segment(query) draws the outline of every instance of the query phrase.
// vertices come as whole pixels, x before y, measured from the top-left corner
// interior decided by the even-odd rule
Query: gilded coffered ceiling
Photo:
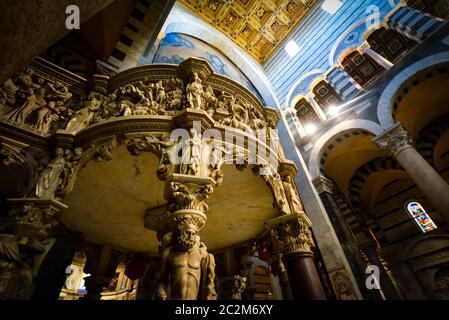
[[[264,63],[279,46],[282,42],[319,0],[178,0],[184,5],[213,26],[224,33],[234,42],[255,58],[259,63]]]

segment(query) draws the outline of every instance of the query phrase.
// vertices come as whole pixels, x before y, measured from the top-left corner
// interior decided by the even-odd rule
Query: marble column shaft
[[[316,269],[314,260],[314,256],[312,252],[295,252],[287,255],[284,259],[284,263],[286,267],[291,285],[294,300],[326,300],[326,296],[322,287],[320,278]]]
[[[365,299],[374,300],[382,300],[381,296],[376,292],[365,289],[366,266],[361,255],[359,248],[355,241],[343,216],[335,200],[334,187],[335,189],[334,183],[325,177],[319,176],[320,177],[313,181],[316,187],[333,227],[345,253],[346,257],[359,287],[360,292]]]
[[[449,185],[441,176],[422,156],[413,146],[412,139],[404,128],[399,124],[397,124],[381,136],[377,137],[373,140],[380,148],[390,153],[402,166],[406,170],[410,177],[429,200],[444,220],[449,227]]]
[[[367,54],[370,57],[376,62],[380,65],[387,70],[392,68],[394,64],[390,61],[377,52],[370,48],[368,44],[365,44],[360,48],[362,52]]]
[[[311,224],[307,217],[303,214],[289,214],[267,221],[266,226],[270,231],[274,254],[278,255],[282,255],[284,264],[287,272],[293,297],[296,300],[326,300],[326,296],[323,289],[316,265],[314,261],[314,255],[310,248],[313,243],[312,236],[310,229]]]

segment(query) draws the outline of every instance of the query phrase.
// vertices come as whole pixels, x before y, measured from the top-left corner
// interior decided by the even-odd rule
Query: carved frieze
[[[257,131],[270,125],[273,129],[280,117],[274,109],[264,109],[258,100],[245,88],[229,79],[214,74],[207,62],[197,59],[188,59],[178,67],[168,66],[144,66],[123,72],[110,78],[102,75],[95,75],[92,80],[93,84],[92,91],[86,96],[73,86],[55,78],[54,70],[47,66],[52,76],[46,77],[42,73],[46,66],[42,65],[38,76],[32,68],[26,68],[15,77],[5,82],[0,89],[0,120],[43,136],[50,136],[60,129],[72,134],[77,134],[92,125],[110,120],[135,117],[139,116],[157,119],[159,117],[175,117],[187,109],[202,111],[208,114],[211,122],[210,127],[215,123],[245,131]],[[68,82],[62,71],[61,78]],[[177,121],[185,118],[181,116]]]
[[[26,67],[13,78],[6,81],[0,88],[0,116],[1,120],[37,133],[46,136],[54,132],[62,126],[72,116],[72,112],[68,105],[73,95],[69,90],[68,86],[57,80],[50,81],[43,77],[36,75],[32,68]]]

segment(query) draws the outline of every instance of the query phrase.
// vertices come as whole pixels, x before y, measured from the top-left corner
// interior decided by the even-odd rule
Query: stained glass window
[[[437,228],[436,224],[435,224],[421,204],[415,201],[411,201],[406,204],[406,209],[417,225],[423,233],[426,233],[433,230]]]

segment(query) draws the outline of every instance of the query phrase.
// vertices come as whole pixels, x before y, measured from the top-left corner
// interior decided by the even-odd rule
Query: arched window
[[[427,233],[428,232],[436,229],[437,227],[426,211],[420,203],[415,201],[411,201],[406,204],[406,209],[409,214],[423,233]]]

